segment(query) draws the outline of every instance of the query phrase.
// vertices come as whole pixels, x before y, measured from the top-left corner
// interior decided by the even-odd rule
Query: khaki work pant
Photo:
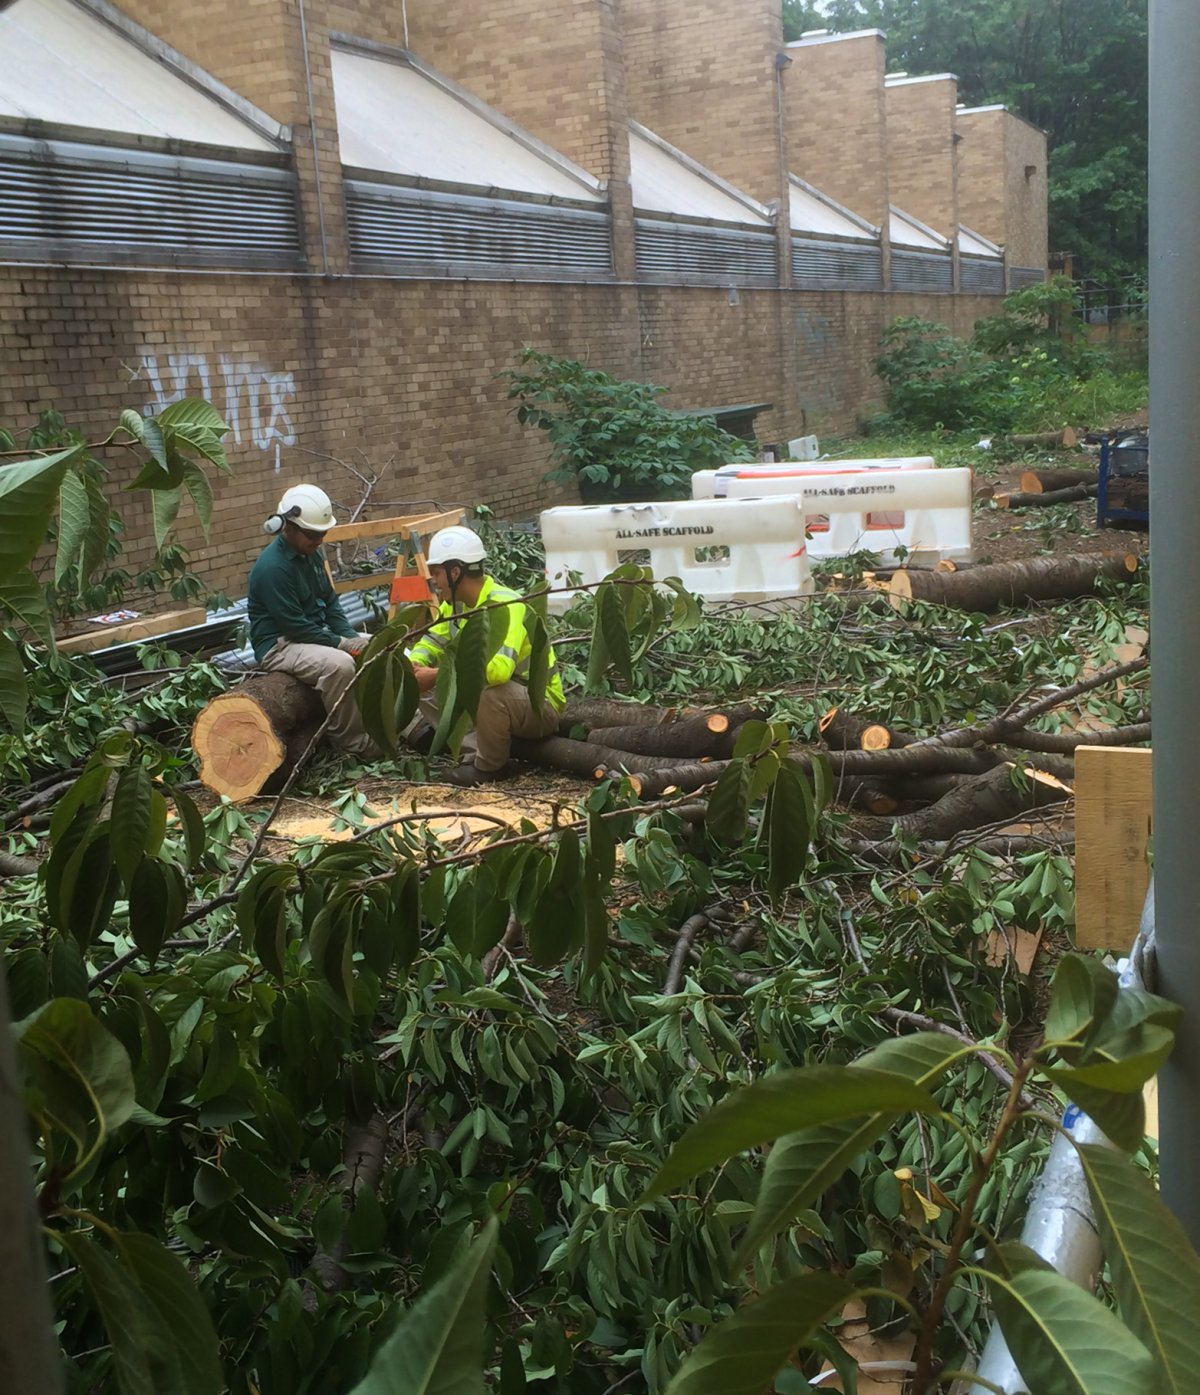
[[[354,755],[379,758],[382,753],[364,729],[357,705],[349,690],[356,673],[355,659],[351,654],[340,649],[318,645],[291,642],[280,638],[261,662],[267,672],[285,672],[318,691],[327,713],[333,712],[326,734],[334,745]]]
[[[548,700],[543,701],[541,713],[535,713],[530,703],[528,689],[520,683],[510,681],[485,688],[478,704],[475,727],[463,742],[463,755],[467,756],[473,744],[475,752],[474,763],[480,771],[491,772],[501,769],[509,760],[513,737],[537,739],[557,733],[558,713]],[[428,697],[421,702],[421,715],[435,727],[439,718],[436,705]]]

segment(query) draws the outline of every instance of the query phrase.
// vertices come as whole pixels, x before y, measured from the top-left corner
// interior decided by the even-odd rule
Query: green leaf
[[[1072,1101],[1087,1113],[1113,1143],[1127,1153],[1132,1153],[1141,1146],[1145,1135],[1145,1109],[1142,1094],[1138,1092],[1117,1093],[1076,1080],[1072,1071],[1056,1072],[1061,1087]]]
[[[627,684],[633,683],[632,657],[625,607],[618,587],[608,581],[598,588],[596,603],[598,624],[603,635],[605,649],[609,658]]]
[[[468,712],[473,719],[476,715],[480,698],[487,684],[486,676],[489,623],[488,614],[476,612],[470,615],[459,630],[455,647],[454,661],[456,684],[456,701],[459,712]]]
[[[49,648],[53,646],[53,625],[46,603],[45,592],[31,571],[24,569],[0,581],[0,616],[7,611],[26,628],[34,633]]]
[[[447,662],[438,666],[435,690],[435,702],[438,714],[438,721],[431,746],[431,753],[436,753],[445,749],[455,728],[460,709],[457,698],[457,680],[455,667]]]
[[[119,415],[119,426],[140,443],[144,439],[144,420],[142,416],[132,409],[126,408]]]
[[[151,798],[153,791],[151,779],[144,767],[139,764],[132,764],[122,771],[118,778],[112,801],[111,820],[113,847],[113,858],[127,887],[131,886],[136,869],[146,853],[151,824]]]
[[[813,796],[802,767],[795,760],[783,760],[770,794],[764,818],[764,830],[768,851],[767,887],[772,904],[778,906],[788,888],[798,881],[807,863],[814,822]]]
[[[202,468],[193,464],[188,464],[183,467],[184,483],[191,498],[206,542],[209,538],[214,498],[211,483]]]
[[[992,1300],[1011,1354],[1030,1390],[1056,1395],[1145,1395],[1154,1390],[1154,1364],[1146,1349],[1100,1301],[1057,1272],[1029,1268],[1008,1279],[988,1275]]]
[[[1047,1044],[1079,1040],[1091,1027],[1096,1020],[1106,1018],[1116,1001],[1119,989],[1115,975],[1096,960],[1076,954],[1063,956],[1056,967],[1051,984],[1051,997],[1046,1017],[1045,1038]]]
[[[843,1308],[853,1291],[848,1282],[828,1273],[805,1273],[779,1283],[758,1298],[739,1307],[733,1315],[710,1330],[667,1386],[666,1395],[758,1395],[772,1387],[776,1374],[816,1327]]]
[[[68,470],[63,477],[59,497],[59,520],[54,579],[56,586],[61,584],[65,575],[80,556],[90,523],[90,509],[88,492],[83,480],[75,471]]]
[[[173,787],[170,792],[184,836],[188,868],[193,871],[198,867],[206,851],[207,841],[203,819],[196,805],[189,795],[177,787]]]
[[[735,1269],[747,1263],[755,1250],[812,1205],[899,1116],[895,1110],[830,1122],[781,1137],[770,1150],[752,1215],[734,1261]],[[920,1033],[885,1041],[857,1061],[849,1069],[870,1069],[891,1072],[925,1087],[935,1081],[962,1052],[960,1045],[938,1033]]]
[[[19,648],[6,634],[0,632],[0,714],[14,731],[19,731],[23,726],[27,708],[27,693],[24,669]]]
[[[176,520],[181,502],[181,492],[177,489],[167,490],[159,489],[152,492],[151,496],[152,512],[156,547],[161,550]]]
[[[54,1237],[80,1271],[99,1314],[111,1347],[115,1376],[120,1395],[161,1395],[152,1358],[152,1334],[147,1312],[140,1295],[120,1265],[96,1242],[80,1231],[58,1231]]]
[[[143,419],[142,445],[150,452],[158,466],[165,472],[171,469],[173,463],[169,460],[167,445],[160,422],[151,416]]]
[[[1076,1146],[1087,1179],[1113,1285],[1125,1323],[1153,1355],[1159,1372],[1152,1388],[1163,1395],[1182,1395],[1195,1389],[1193,1383],[1200,1366],[1200,1260],[1182,1228],[1145,1174],[1129,1161],[1103,1146],[1083,1144]]]
[[[76,1141],[78,1161],[101,1146],[107,1136],[129,1118],[135,1104],[135,1086],[128,1055],[120,1042],[99,1023],[86,1003],[73,998],[55,998],[18,1026],[21,1061],[41,1093],[36,1112],[51,1126],[58,1126]]]
[[[105,495],[98,481],[87,475],[84,480],[89,510],[88,528],[83,540],[78,567],[78,579],[81,592],[105,558],[109,539],[109,526],[112,513]]]
[[[868,1068],[821,1065],[778,1072],[730,1095],[684,1133],[642,1197],[647,1201],[748,1149],[800,1130],[880,1112],[940,1112],[927,1090],[897,1074]]]
[[[219,1395],[225,1387],[220,1364],[218,1340],[209,1311],[182,1262],[151,1236],[142,1233],[117,1232],[114,1241],[127,1273],[165,1336],[162,1346],[169,1371],[160,1373],[155,1395]]]
[[[550,878],[525,926],[527,947],[530,957],[536,964],[547,965],[557,963],[577,944],[582,934],[581,913],[582,876],[580,840],[574,829],[566,829],[560,837]]]
[[[121,888],[121,876],[113,861],[111,836],[107,822],[90,832],[63,876],[64,892],[60,908],[60,925],[73,935],[85,952],[100,932],[107,928],[117,896]]]
[[[27,566],[45,539],[48,526],[68,466],[86,450],[81,443],[48,456],[0,465],[0,580],[9,578]]]
[[[129,888],[129,915],[130,933],[139,951],[153,965],[166,939],[171,937],[178,928],[186,906],[186,890],[182,876],[177,868],[154,857],[142,856],[133,874]]]
[[[353,1390],[350,1395],[485,1395],[483,1372],[487,1287],[498,1230],[498,1222],[493,1217],[470,1246],[464,1249],[430,1289],[423,1293],[407,1312],[374,1358],[368,1375]]]
[[[773,744],[773,733],[769,724],[758,719],[749,719],[738,729],[732,755],[736,758],[758,755]]]
[[[712,793],[709,797],[705,817],[705,825],[711,836],[719,842],[736,845],[744,838],[748,820],[751,783],[751,769],[745,760],[734,758],[723,770]]]
[[[407,970],[419,954],[421,921],[421,882],[419,868],[411,862],[400,865],[392,882],[390,899],[391,919],[395,939],[394,948],[394,961],[401,970]]]
[[[530,704],[534,712],[540,712],[545,699],[550,670],[549,665],[551,646],[545,623],[541,615],[527,607],[525,623],[530,645],[530,652],[527,679]]]

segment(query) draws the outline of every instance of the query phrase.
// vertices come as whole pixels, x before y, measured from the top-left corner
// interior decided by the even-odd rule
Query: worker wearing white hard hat
[[[532,645],[526,628],[526,607],[516,592],[501,586],[485,570],[486,550],[481,538],[471,529],[455,525],[435,533],[426,554],[431,578],[440,600],[439,621],[417,641],[410,654],[421,693],[431,695],[436,683],[438,666],[464,616],[475,610],[504,605],[506,626],[499,646],[487,661],[485,688],[479,700],[474,727],[474,758],[459,766],[448,778],[452,784],[471,786],[502,779],[511,773],[510,756],[513,737],[540,738],[554,733],[566,701],[552,648],[549,652],[545,696],[535,710],[528,687]],[[422,713],[428,723],[437,724],[437,709],[430,695],[423,698]],[[420,736],[411,737],[419,746]]]
[[[349,690],[356,672],[355,657],[367,640],[351,626],[333,589],[320,548],[326,532],[337,524],[328,495],[317,486],[304,483],[285,490],[276,510],[263,524],[265,532],[275,535],[253,565],[248,582],[248,610],[251,641],[258,664],[267,671],[285,672],[318,691],[329,718],[327,734],[334,745],[358,756],[382,755],[363,727],[359,710]]]

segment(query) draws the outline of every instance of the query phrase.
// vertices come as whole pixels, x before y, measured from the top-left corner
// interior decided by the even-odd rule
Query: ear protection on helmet
[[[283,513],[274,513],[265,520],[262,526],[265,533],[270,534],[278,534],[283,528],[285,521],[293,519],[300,515],[301,509],[299,505],[295,505]]]

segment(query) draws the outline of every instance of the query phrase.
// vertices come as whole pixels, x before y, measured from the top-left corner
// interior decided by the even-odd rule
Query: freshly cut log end
[[[200,780],[207,787],[235,802],[254,797],[283,762],[286,754],[286,743],[276,732],[263,709],[249,697],[230,692],[215,699],[196,717],[192,732],[192,745],[200,759]]]
[[[892,741],[891,734],[887,727],[880,724],[872,724],[863,729],[860,739],[860,748],[869,751],[884,750],[890,748]]]
[[[1019,476],[1018,492],[1034,494],[1053,492],[1077,486],[1093,484],[1098,483],[1098,469],[1094,467],[1078,469],[1057,468],[1051,469],[1031,469],[1025,471]]]
[[[919,572],[905,569],[894,573],[889,584],[889,601],[898,609],[908,600],[913,599],[974,611],[993,611],[1001,606],[1039,600],[1065,600],[1092,593],[1100,576],[1126,581],[1138,571],[1139,561],[1135,553],[1041,557],[1019,561],[997,563],[951,573]]]
[[[318,692],[285,673],[273,673],[252,677],[232,691],[214,698],[196,717],[192,731],[192,745],[200,764],[200,780],[206,787],[236,802],[265,793],[273,777],[286,777],[307,746],[325,713]]]
[[[709,731],[716,735],[722,734],[728,730],[730,723],[729,717],[725,713],[717,712],[708,716],[704,722]]]

